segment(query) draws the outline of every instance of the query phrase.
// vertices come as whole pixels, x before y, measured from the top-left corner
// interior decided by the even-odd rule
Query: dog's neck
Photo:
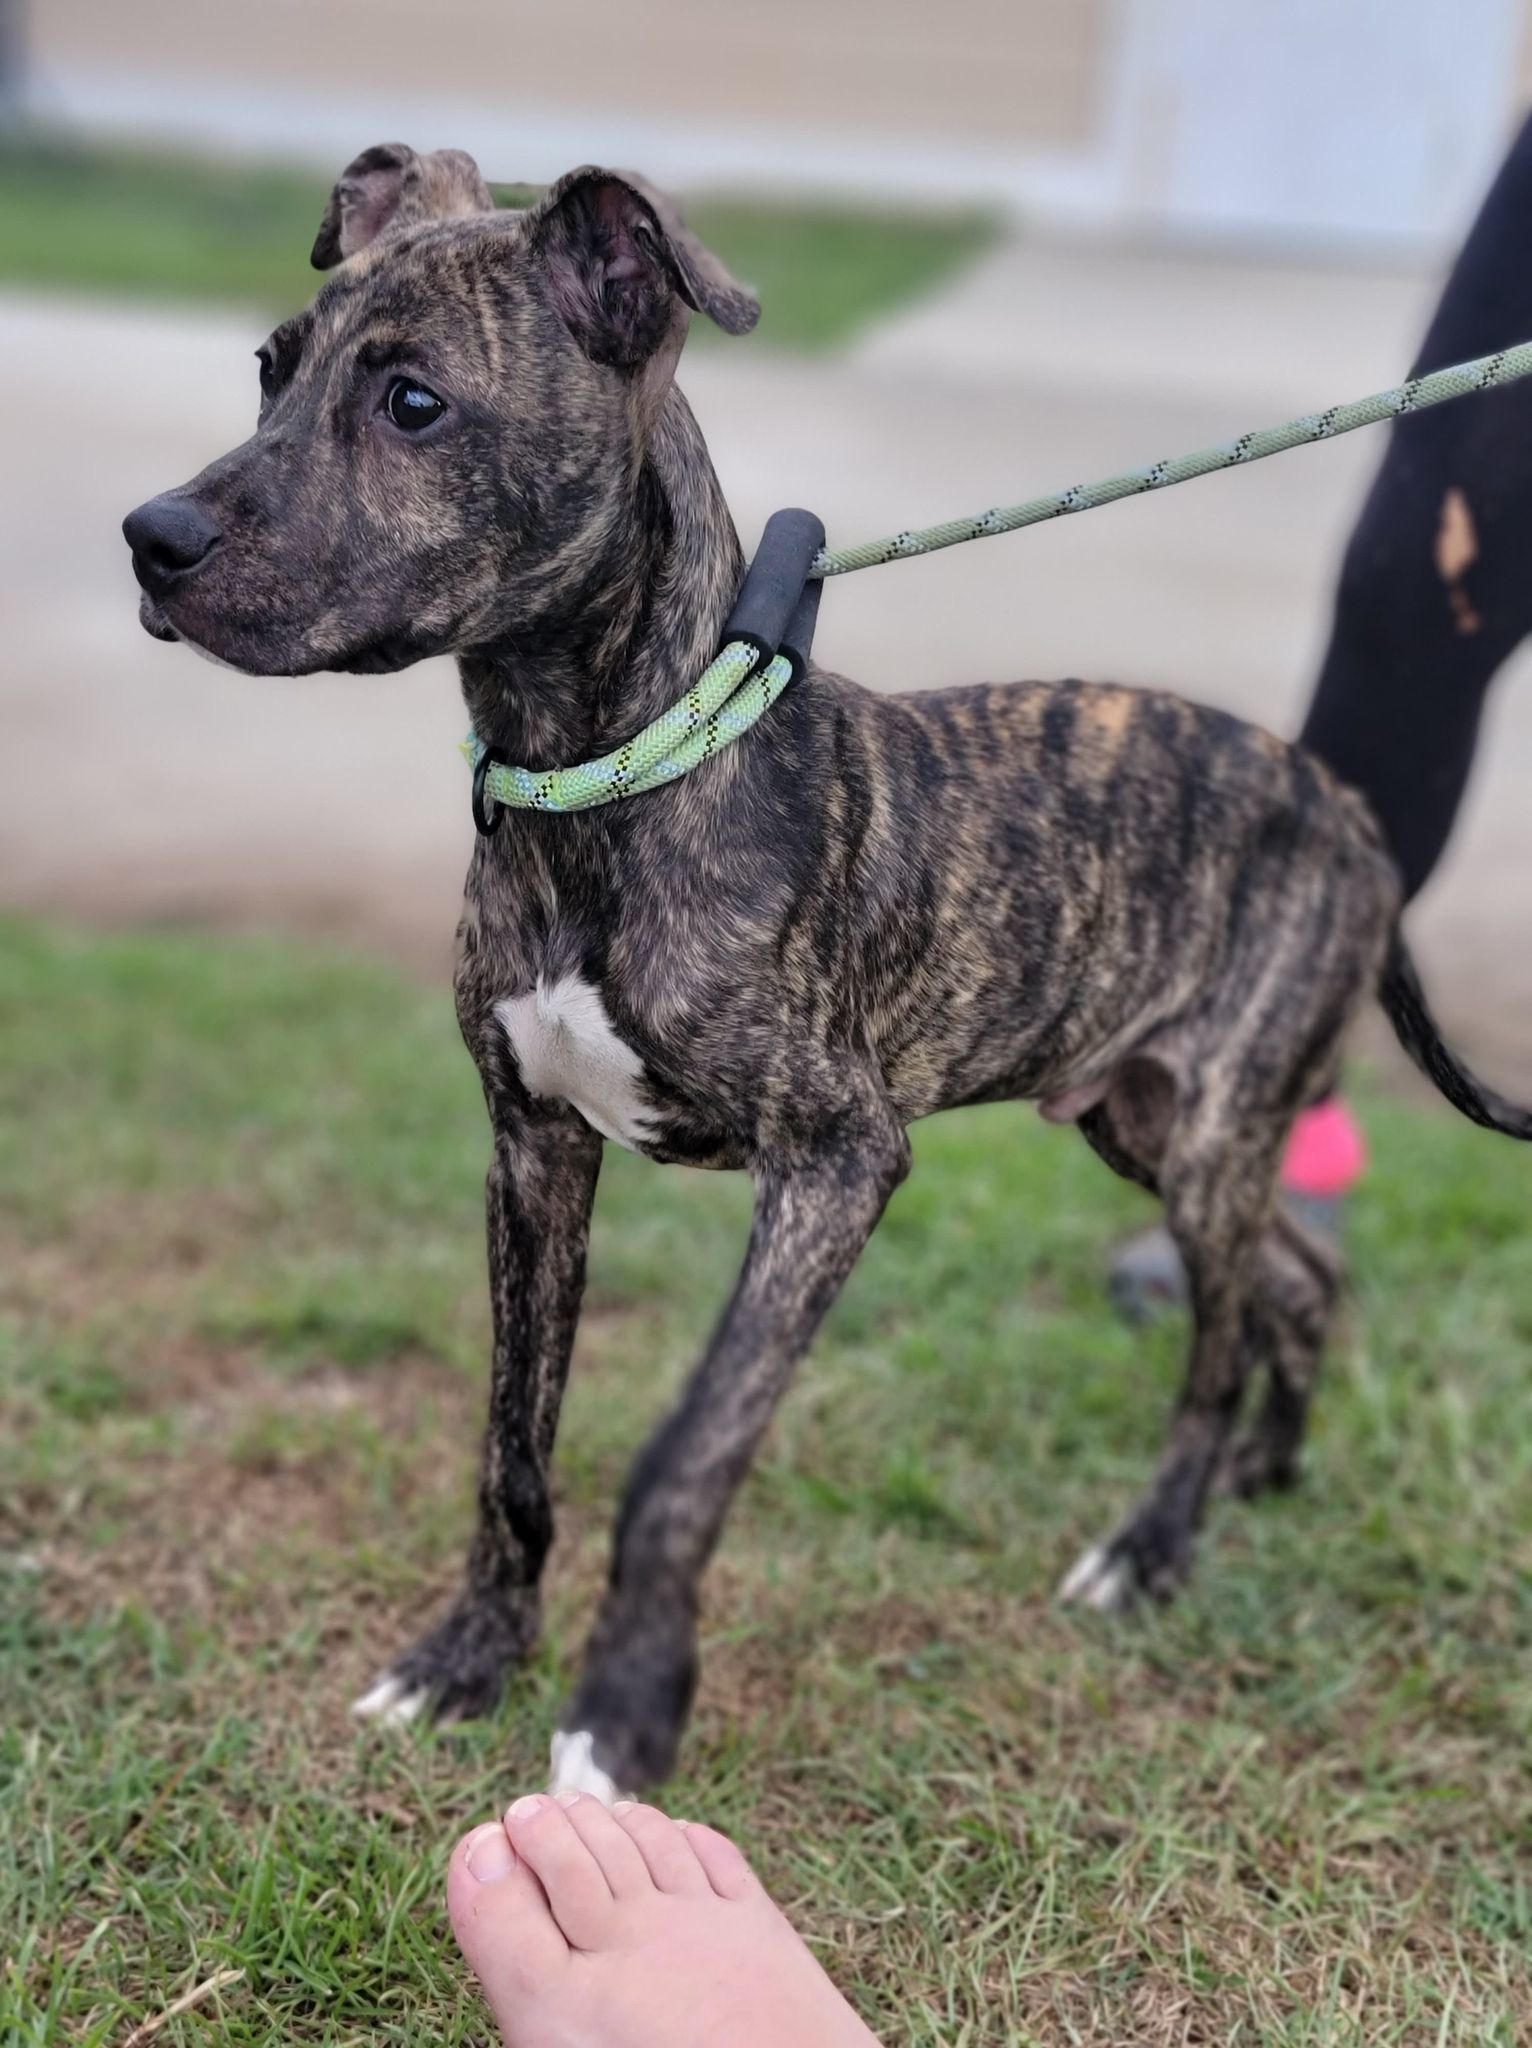
[[[621,515],[583,584],[580,598],[562,625],[458,659],[464,695],[477,736],[512,761],[533,768],[574,765],[618,746],[676,701],[713,657],[743,569],[739,542],[699,428],[680,391],[669,390]]]

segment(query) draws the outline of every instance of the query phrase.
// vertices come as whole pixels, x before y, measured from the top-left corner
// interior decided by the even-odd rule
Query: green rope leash
[[[1009,532],[1066,514],[1093,509],[1125,497],[1186,482],[1210,473],[1256,461],[1300,445],[1330,438],[1476,392],[1502,386],[1532,373],[1531,341],[1419,377],[1371,397],[1304,416],[1274,428],[1241,434],[1235,440],[1059,493],[842,550],[821,550],[809,573],[822,578],[932,552],[967,541]]]
[[[1093,483],[843,550],[820,549],[809,570],[811,580],[834,576],[1004,533],[1237,466],[1506,384],[1532,374],[1532,341],[1415,378],[1383,392],[1173,459],[1163,460]],[[533,770],[493,760],[483,773],[482,788],[497,805],[562,812],[593,808],[673,781],[746,732],[781,695],[792,669],[781,655],[752,675],[759,654],[751,645],[736,640],[725,647],[681,700],[621,747],[595,761],[564,769]],[[477,770],[485,754],[482,743],[471,732],[462,750]]]

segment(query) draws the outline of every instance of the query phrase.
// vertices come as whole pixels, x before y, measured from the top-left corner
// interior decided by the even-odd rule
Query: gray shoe
[[[1140,1325],[1188,1302],[1187,1278],[1180,1255],[1164,1224],[1147,1228],[1127,1240],[1112,1258],[1107,1283],[1109,1299],[1120,1317],[1131,1325]],[[1316,1236],[1332,1244],[1340,1242],[1345,1210],[1344,1198],[1323,1198],[1288,1192],[1281,1198],[1292,1214]]]

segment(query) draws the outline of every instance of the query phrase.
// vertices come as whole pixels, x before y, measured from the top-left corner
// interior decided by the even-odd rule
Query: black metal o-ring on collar
[[[479,834],[487,838],[493,836],[502,823],[505,807],[489,796],[486,789],[486,776],[491,767],[509,765],[507,757],[496,748],[484,747],[473,772],[471,804],[473,820]]]

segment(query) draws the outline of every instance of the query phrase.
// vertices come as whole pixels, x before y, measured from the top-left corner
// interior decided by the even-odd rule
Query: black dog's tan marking
[[[663,792],[573,817],[520,813],[474,851],[460,936],[457,1003],[495,1131],[487,1201],[494,1354],[478,1526],[461,1595],[434,1631],[401,1658],[372,1703],[458,1716],[487,1708],[533,1639],[552,1523],[547,1476],[576,1321],[603,1132],[657,1159],[749,1170],[758,1192],[749,1252],[733,1298],[682,1403],[638,1460],[622,1507],[610,1585],[566,1726],[565,1770],[601,1787],[653,1781],[669,1770],[694,1687],[697,1584],[736,1488],[794,1368],[908,1165],[907,1123],[950,1104],[1025,1097],[1081,1131],[1114,1169],[1160,1192],[1191,1279],[1195,1331],[1184,1392],[1157,1475],[1117,1534],[1075,1568],[1068,1590],[1099,1605],[1178,1584],[1215,1477],[1248,1491],[1292,1476],[1337,1274],[1272,1199],[1279,1157],[1293,1115],[1329,1085],[1347,1022],[1377,988],[1426,1069],[1471,1116],[1526,1137],[1528,1117],[1482,1092],[1440,1046],[1396,936],[1398,884],[1366,807],[1309,757],[1232,718],[1167,697],[1068,682],[884,698],[817,669],[741,742]],[[325,220],[319,260],[354,254],[262,353],[264,404],[254,439],[128,521],[149,626],[257,673],[387,669],[453,650],[476,731],[516,762],[559,766],[610,749],[673,701],[711,658],[741,571],[740,549],[697,427],[670,377],[693,308],[741,332],[756,309],[658,197],[629,178],[577,171],[525,215],[478,213],[471,165],[433,171],[395,145],[357,159]],[[1248,1436],[1234,1441],[1235,1416],[1256,1367],[1268,1388]]]

